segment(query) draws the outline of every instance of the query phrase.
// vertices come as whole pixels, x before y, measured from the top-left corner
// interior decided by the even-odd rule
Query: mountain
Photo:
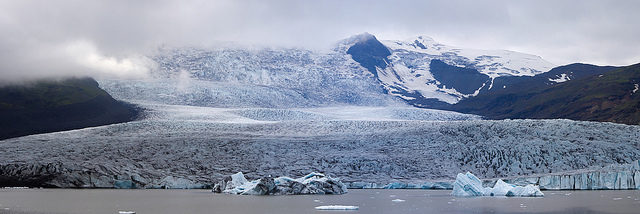
[[[341,44],[334,49],[322,52],[295,48],[252,48],[239,46],[210,48],[169,48],[161,50],[151,57],[158,65],[159,69],[153,71],[151,79],[128,81],[100,79],[100,85],[117,99],[137,102],[217,107],[255,107],[274,108],[311,107],[345,105],[372,106],[404,105],[402,101],[386,94],[374,75],[346,54],[348,44]]]
[[[339,41],[333,49],[325,51],[288,48],[228,46],[213,48],[163,48],[151,57],[158,65],[158,69],[153,71],[151,79],[129,81],[100,79],[100,85],[116,99],[137,103],[183,105],[229,108],[296,108],[338,106],[400,106],[408,104],[418,107],[457,111],[481,115],[490,118],[567,118],[612,121],[608,119],[599,119],[600,111],[591,112],[594,118],[557,114],[544,114],[538,111],[553,112],[560,109],[543,108],[529,109],[521,104],[522,100],[551,88],[609,73],[618,67],[575,64],[557,67],[537,56],[505,50],[478,50],[458,48],[441,44],[428,37],[422,36],[402,41],[378,40],[375,36],[365,33]]]
[[[360,40],[354,43],[347,52],[356,61],[375,75],[387,93],[398,97],[415,106],[433,108],[443,108],[468,97],[476,96],[482,91],[492,90],[494,80],[501,77],[522,76],[532,76],[549,71],[554,66],[538,56],[503,50],[484,50],[464,49],[445,45],[437,42],[431,38],[423,36],[402,41],[390,40],[379,41],[373,36],[366,33],[355,37]]]
[[[567,65],[556,67],[547,72],[532,76],[506,76],[494,79],[494,81],[492,89],[482,90],[478,93],[482,95],[489,94],[506,94],[530,91],[554,85],[573,80],[576,80],[597,75],[601,75],[620,67],[608,66],[600,66],[578,63]]]
[[[98,83],[90,78],[71,78],[59,81],[53,80],[41,81],[19,85],[7,85],[0,87],[0,139],[3,139],[27,135],[75,129],[130,121],[138,116],[138,110],[134,106],[115,100],[106,92],[98,87]]]
[[[531,118],[535,119],[550,118],[562,118],[578,120],[601,121],[631,124],[640,124],[640,92],[638,88],[640,81],[640,64],[620,68],[595,66],[580,64],[575,64],[556,68],[547,75],[532,79],[542,79],[553,76],[563,79],[576,78],[575,80],[543,86],[534,86],[543,84],[531,80],[521,83],[526,84],[532,83],[528,90],[516,90],[478,96],[464,100],[456,104],[452,109],[462,112],[480,114],[492,119],[517,118]],[[558,82],[557,79],[546,79],[552,82]]]
[[[573,64],[555,67],[538,56],[502,50],[474,50],[451,47],[424,36],[402,41],[380,41],[371,35],[365,34],[353,38],[360,39],[349,48],[347,53],[375,76],[388,94],[395,96],[414,106],[456,111],[484,116],[491,119],[522,118],[545,118],[554,119],[561,118],[581,120],[604,121],[632,124],[639,124],[637,102],[626,90],[633,90],[637,80],[622,71],[612,72],[620,67]],[[629,66],[627,73],[633,73],[633,66]],[[610,78],[608,83],[602,83]]]

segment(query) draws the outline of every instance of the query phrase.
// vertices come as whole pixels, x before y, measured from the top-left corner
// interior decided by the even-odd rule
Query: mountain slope
[[[568,81],[581,79],[597,75],[601,75],[620,67],[608,66],[600,66],[578,63],[572,64],[561,66],[551,69],[550,71],[532,76],[507,76],[496,78],[492,84],[493,86],[491,89],[487,88],[480,91],[479,95],[486,94],[504,94],[529,91],[544,88],[553,85],[563,83]]]
[[[89,78],[72,78],[59,81],[41,81],[24,85],[11,85],[0,87],[0,139],[15,137],[33,134],[66,130],[130,121],[137,116],[138,110],[131,105],[114,100],[108,93],[98,87],[98,83],[94,80]]]
[[[444,108],[465,98],[478,95],[481,91],[490,89],[494,80],[501,77],[514,76],[533,76],[550,70],[554,65],[537,56],[504,50],[478,50],[457,48],[438,43],[429,37],[423,36],[403,41],[378,41],[373,35],[363,34],[349,39],[349,40],[360,39],[346,52],[356,61],[373,73],[387,93],[398,97],[415,106],[431,108]]]
[[[483,115],[493,119],[516,118],[531,118],[535,119],[546,118],[562,118],[580,120],[601,121],[631,124],[640,124],[640,92],[638,88],[640,81],[640,63],[612,71],[558,84],[535,90],[525,92],[505,93],[474,97],[461,101],[452,108],[458,111]]]

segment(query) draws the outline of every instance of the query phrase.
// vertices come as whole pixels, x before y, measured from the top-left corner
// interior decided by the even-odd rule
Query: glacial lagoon
[[[421,213],[565,213],[637,213],[640,209],[640,190],[592,191],[544,191],[545,197],[529,198],[487,197],[463,198],[452,197],[449,190],[396,190],[374,189],[361,190],[351,189],[348,194],[340,195],[257,196],[215,194],[208,190],[126,190],[104,189],[0,189],[0,214],[58,214],[117,213],[121,211],[134,211],[138,214],[173,214],[177,213],[188,214],[213,213],[238,214],[262,213],[269,214],[332,213],[362,213],[373,214],[377,213],[394,214]],[[359,210],[345,211],[330,211],[316,210],[315,206],[342,205],[358,206]]]

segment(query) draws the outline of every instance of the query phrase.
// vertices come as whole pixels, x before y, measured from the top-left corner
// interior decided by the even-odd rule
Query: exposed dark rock
[[[61,131],[130,121],[137,118],[141,110],[134,105],[115,100],[106,92],[98,87],[98,83],[90,78],[72,78],[59,81],[48,80],[20,85],[10,85],[0,86],[0,140],[10,138],[41,133]]]

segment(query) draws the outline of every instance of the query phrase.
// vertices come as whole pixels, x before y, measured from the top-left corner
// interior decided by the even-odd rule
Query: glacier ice
[[[510,191],[516,187],[516,185],[511,184],[507,183],[500,179],[495,183],[493,188],[487,188],[488,192],[488,195],[493,196],[507,196],[507,195],[509,192]]]
[[[310,194],[342,194],[347,193],[347,189],[345,185],[337,179],[332,178],[323,174],[315,172],[309,173],[308,175],[295,179],[288,177],[278,177],[276,178],[264,177],[257,180],[249,181],[245,178],[243,172],[239,172],[229,177],[229,179],[224,179],[214,186],[213,192],[246,195],[287,195]]]
[[[504,182],[500,179],[495,183],[494,187],[483,187],[481,180],[468,171],[467,173],[459,173],[453,185],[452,195],[458,197],[488,196],[498,196],[521,197],[540,197],[545,196],[538,187],[529,184],[525,186],[518,186]]]
[[[532,185],[533,184],[529,184],[525,186],[516,186],[509,190],[505,195],[507,196],[514,197],[512,196],[519,197],[542,197],[545,195],[540,191],[539,187]]]
[[[482,181],[474,175],[469,172],[465,173],[466,174],[460,173],[458,174],[455,181],[453,185],[453,190],[452,195],[461,197],[478,196],[485,196],[485,189],[482,185]]]
[[[540,189],[557,190],[615,190],[640,189],[640,182],[636,182],[640,180],[640,160],[627,164],[614,164],[600,168],[579,170],[575,171],[569,171],[560,173],[544,174],[533,176],[518,177],[510,179],[512,182],[520,185],[533,184],[539,185]]]
[[[328,119],[310,120],[306,114],[285,113],[301,119],[277,121],[260,121],[241,116],[236,109],[170,105],[144,104],[150,111],[144,119],[127,123],[22,137],[0,141],[0,149],[13,152],[0,153],[2,175],[27,183],[40,182],[43,186],[78,188],[113,188],[117,179],[123,188],[175,188],[196,187],[209,188],[217,181],[236,172],[253,172],[247,176],[255,179],[270,175],[299,175],[320,169],[325,173],[338,177],[351,188],[380,188],[392,182],[407,183],[406,188],[450,188],[457,172],[470,171],[483,178],[501,178],[508,183],[519,185],[534,184],[543,189],[556,189],[565,188],[588,189],[638,187],[638,168],[601,168],[609,164],[628,163],[640,159],[640,127],[616,124],[565,120],[478,120],[472,116],[464,120],[450,112],[434,111],[415,118],[408,116],[421,109],[390,107],[297,108],[286,110],[306,112]],[[279,112],[254,108],[250,110],[262,118],[274,119],[270,114]],[[430,118],[452,118],[448,121],[431,121]],[[347,112],[360,112],[364,114],[349,117]],[[184,180],[191,181],[193,185],[184,185]],[[392,113],[400,110],[408,113]],[[169,175],[175,179],[165,179]]]

